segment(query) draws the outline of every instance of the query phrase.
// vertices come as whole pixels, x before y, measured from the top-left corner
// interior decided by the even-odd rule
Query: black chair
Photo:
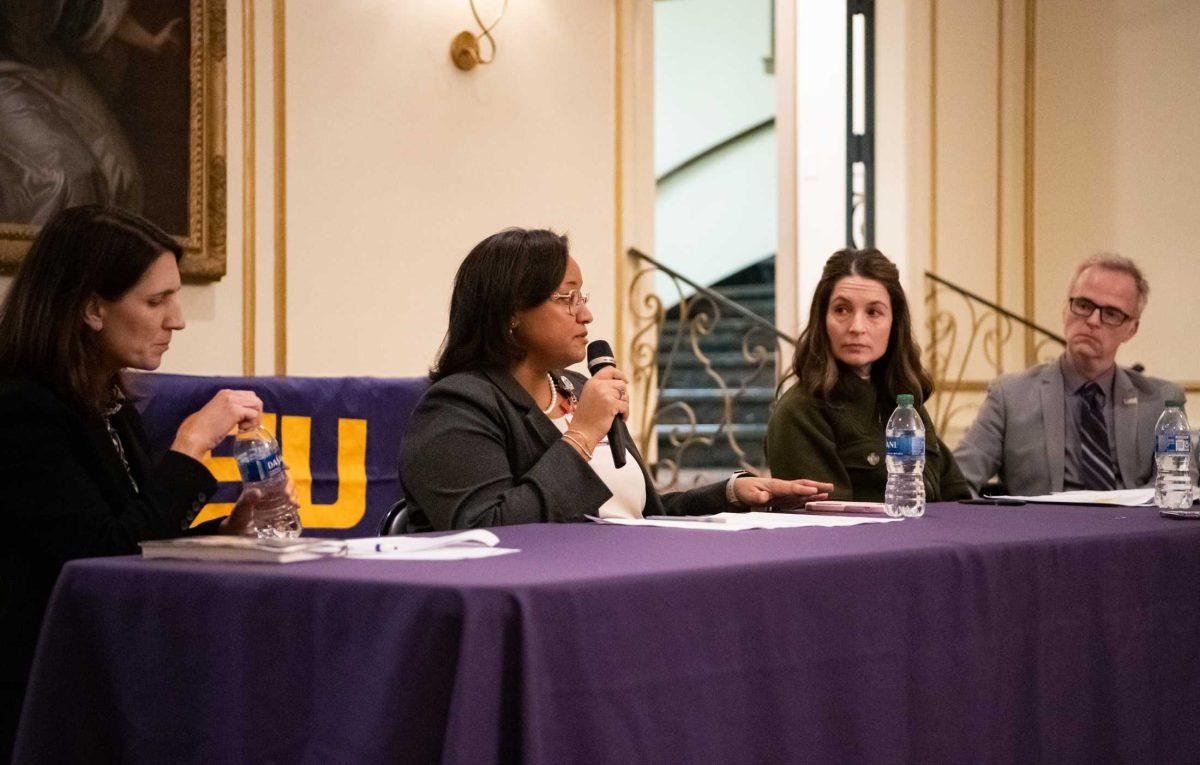
[[[390,507],[381,522],[378,532],[378,536],[386,536],[406,534],[410,531],[409,524],[409,511],[406,499],[402,497]]]

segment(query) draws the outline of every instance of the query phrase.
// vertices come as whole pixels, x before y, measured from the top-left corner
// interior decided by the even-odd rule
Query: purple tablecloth
[[[1152,509],[1040,506],[997,508],[933,505],[924,519],[859,527],[726,533],[586,525],[539,525],[497,529],[503,545],[521,548],[521,554],[460,562],[321,561],[276,567],[117,558],[74,562],[65,568],[48,613],[25,709],[16,761],[259,762],[729,762],[1197,762],[1200,753],[1200,524],[1162,519]]]

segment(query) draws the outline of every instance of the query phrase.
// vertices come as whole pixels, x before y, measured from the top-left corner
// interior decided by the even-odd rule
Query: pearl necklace
[[[542,410],[544,414],[549,415],[553,412],[558,403],[558,397],[557,388],[554,384],[552,375],[548,372],[546,376],[551,390],[551,400],[549,405],[546,409]]]

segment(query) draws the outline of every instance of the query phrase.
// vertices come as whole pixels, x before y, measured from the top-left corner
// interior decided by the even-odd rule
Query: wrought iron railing
[[[773,397],[778,353],[795,345],[795,339],[778,330],[775,325],[744,306],[691,279],[634,248],[627,251],[637,267],[629,287],[635,330],[630,344],[631,382],[643,416],[632,422],[639,447],[653,466],[655,481],[660,488],[677,487],[705,479],[704,452],[722,451],[734,466],[757,474],[766,470],[760,456],[766,417]],[[736,415],[752,400],[762,405],[762,423],[745,423]],[[676,304],[668,307],[660,291],[665,283]],[[700,401],[709,417],[697,416]],[[723,340],[715,344],[719,331]]]
[[[981,404],[976,395],[964,403],[958,394],[984,392],[989,381],[1008,371],[1017,371],[1057,355],[1066,342],[1062,337],[1039,325],[931,272],[926,271],[926,321],[929,338],[923,349],[924,362],[935,381],[935,395],[927,407],[938,432],[945,435],[952,421],[969,413]]]
[[[686,487],[736,467],[759,475],[767,470],[762,455],[763,436],[781,367],[790,361],[796,341],[762,316],[633,248],[627,252],[636,268],[628,290],[635,325],[629,351],[633,412],[630,427],[660,489]],[[945,435],[956,417],[961,425],[981,403],[988,382],[1007,371],[1016,371],[1057,355],[1066,341],[1058,335],[969,290],[926,271],[926,334],[922,358],[934,379],[936,392],[927,407],[939,433]]]

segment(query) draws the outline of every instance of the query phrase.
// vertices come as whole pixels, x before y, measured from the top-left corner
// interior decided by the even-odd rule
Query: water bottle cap
[[[896,400],[898,406],[912,406],[914,403],[914,398],[912,394],[898,394]]]
[[[1167,400],[1164,404],[1164,408],[1182,408],[1184,405],[1184,401],[1174,400]]]

